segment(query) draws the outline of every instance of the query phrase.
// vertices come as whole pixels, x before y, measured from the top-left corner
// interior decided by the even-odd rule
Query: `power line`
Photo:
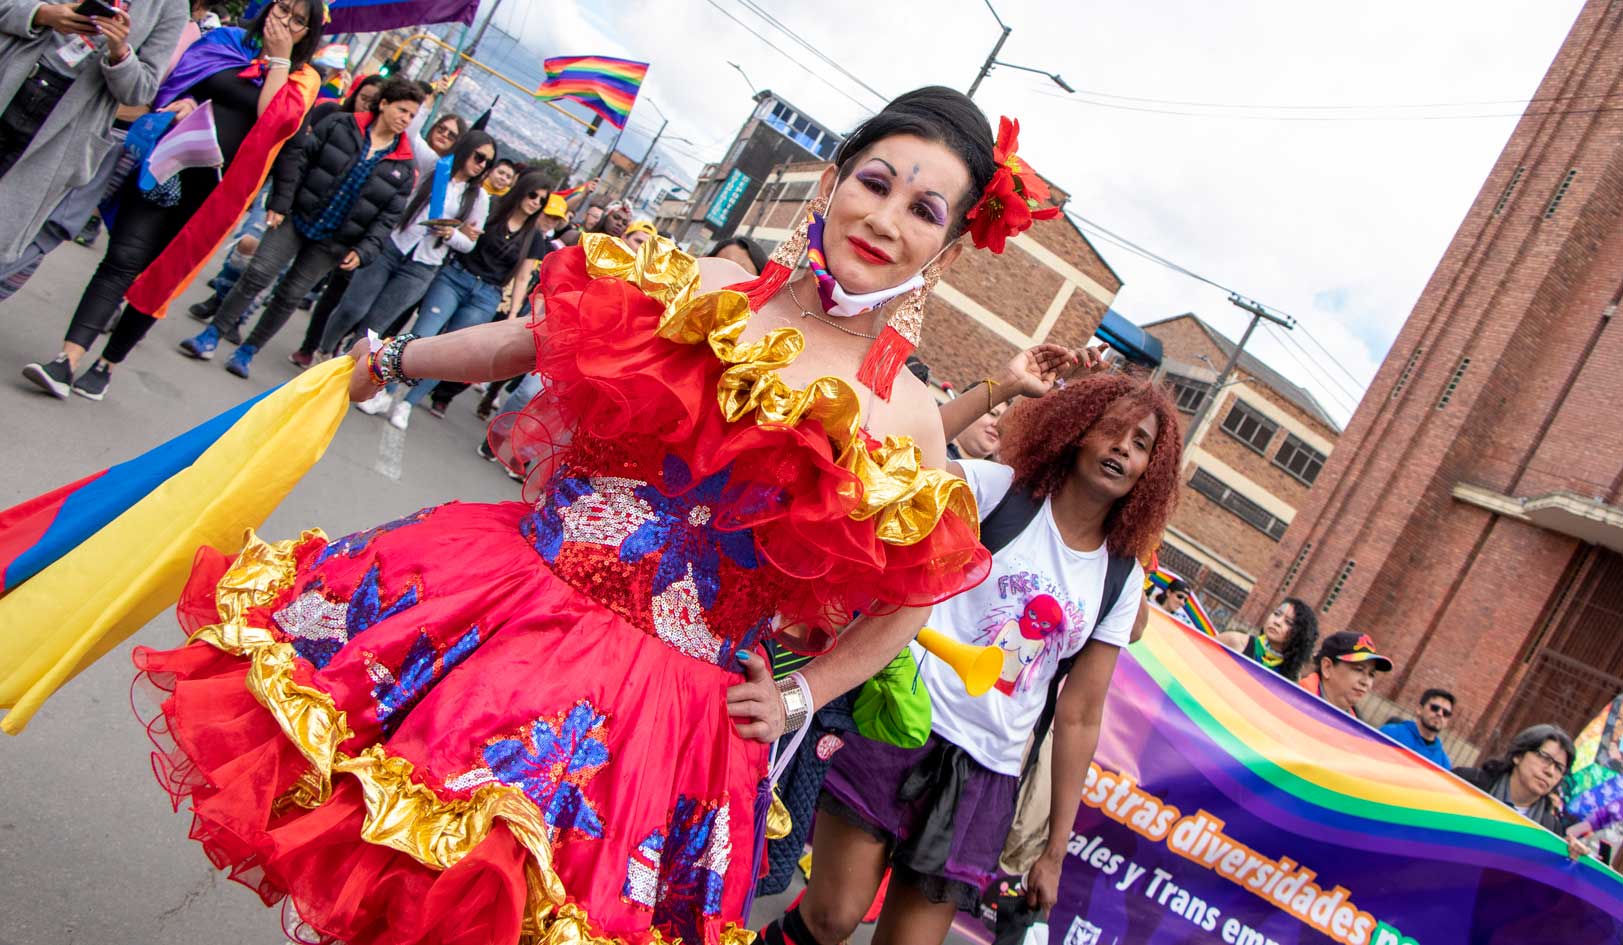
[[[1065,94],[1055,93],[1034,85],[1029,89],[1036,94],[1076,104],[1130,112],[1188,117],[1250,121],[1378,122],[1431,121],[1465,120],[1572,115],[1623,111],[1623,104],[1587,108],[1551,109],[1469,114],[1397,115],[1305,115],[1247,114],[1232,112],[1193,111],[1135,106],[1087,98],[1084,93]]]
[[[1146,248],[1114,232],[1067,207],[1065,213],[1076,224],[1091,233],[1135,255],[1228,294],[1240,294],[1235,290],[1188,268],[1160,254]],[[1264,307],[1293,319],[1301,332],[1321,350],[1323,359],[1333,365],[1352,381],[1358,392],[1352,396],[1356,404],[1367,387],[1321,343],[1308,331],[1303,322],[1278,307],[1257,301]],[[1343,393],[1349,393],[1346,389],[1342,388]]]
[[[882,102],[889,102],[891,97],[878,90],[858,77],[843,66],[803,39],[797,33],[786,26],[752,0],[737,0],[740,4],[764,20],[804,49],[876,97]]]
[[[1350,391],[1332,376],[1316,370],[1312,365],[1319,359],[1306,350],[1290,331],[1277,330],[1270,324],[1268,328],[1274,331],[1282,348],[1308,372],[1309,376],[1317,376],[1327,384],[1320,392],[1329,395],[1340,406],[1347,409],[1349,413],[1354,412],[1362,396],[1361,392]]]
[[[869,108],[866,104],[852,96],[828,80],[824,75],[801,62],[723,7],[715,0],[705,0],[711,6],[806,73],[813,76],[833,90],[861,108]]]
[[[1142,103],[1193,107],[1271,109],[1278,110],[1360,110],[1442,108],[1535,104],[1585,98],[1605,98],[1611,93],[1589,92],[1528,98],[1422,103],[1372,103],[1364,104],[1338,103],[1317,105],[1294,103],[1232,103],[1166,99],[1123,95],[1092,89],[1077,89],[1078,93],[1103,98]]]

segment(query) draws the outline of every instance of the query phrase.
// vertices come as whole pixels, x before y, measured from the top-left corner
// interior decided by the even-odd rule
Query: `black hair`
[[[356,111],[356,103],[360,92],[365,89],[384,82],[384,77],[376,72],[363,77],[354,85],[349,94],[344,100],[341,110],[352,113]],[[373,105],[370,111],[375,112],[377,104],[381,101],[381,96]]]
[[[1561,727],[1551,724],[1540,724],[1523,730],[1514,737],[1503,754],[1482,764],[1479,769],[1485,774],[1496,779],[1512,770],[1521,756],[1537,750],[1547,741],[1554,740],[1562,747],[1567,756],[1567,765],[1569,769],[1575,754],[1575,747],[1572,739]]]
[[[1281,654],[1283,661],[1278,670],[1285,678],[1295,680],[1307,666],[1318,644],[1319,628],[1316,614],[1313,608],[1300,598],[1285,598],[1282,604],[1291,605],[1291,615],[1287,621],[1290,627],[1290,633]]]
[[[385,80],[379,92],[378,101],[378,106],[397,101],[409,101],[421,104],[427,97],[415,81],[400,77],[394,77]]]
[[[915,353],[908,355],[904,363],[907,369],[922,382],[928,384],[930,380],[930,367]]]
[[[1442,698],[1447,700],[1451,708],[1457,704],[1457,700],[1453,693],[1445,689],[1433,687],[1424,691],[1420,697],[1419,704],[1423,707],[1434,698]]]
[[[293,70],[308,64],[321,47],[323,30],[325,25],[325,3],[320,0],[292,0],[292,2],[304,4],[307,23],[305,35],[293,45],[288,56]],[[262,11],[243,27],[249,41],[262,43],[264,23],[277,6],[274,2],[267,2]]]
[[[460,137],[452,155],[452,173],[459,171],[478,148],[484,145],[496,146],[495,139],[486,132],[474,130]],[[417,214],[430,199],[434,181],[433,172],[424,175],[402,213],[396,229],[403,232],[415,218]],[[469,212],[493,163],[488,161],[476,176],[471,177],[462,193],[460,206],[454,215],[459,219],[466,220]]]
[[[768,261],[768,256],[760,245],[747,237],[736,236],[719,242],[714,246],[709,255],[713,257],[718,255],[721,250],[729,246],[735,246],[746,252],[758,275],[764,269]]]
[[[959,91],[939,86],[930,86],[911,91],[891,101],[877,114],[864,121],[840,145],[834,156],[841,181],[854,170],[857,162],[880,140],[899,135],[912,135],[942,144],[954,152],[964,163],[969,173],[970,187],[958,206],[948,236],[949,241],[961,234],[968,224],[965,214],[976,203],[996,172],[994,156],[995,139],[989,122],[972,100]]]
[[[505,165],[513,167],[517,173],[523,168],[515,161],[509,158],[499,158],[491,164],[490,169],[493,170],[497,167]]]
[[[506,220],[516,212],[521,212],[523,202],[528,194],[539,191],[542,195],[541,207],[534,213],[528,216],[517,236],[521,241],[522,250],[513,270],[504,281],[511,280],[518,272],[528,257],[532,242],[537,236],[547,199],[552,191],[547,187],[545,174],[537,171],[528,171],[521,175],[507,193],[497,198],[490,211],[485,226],[487,232],[506,225]]]

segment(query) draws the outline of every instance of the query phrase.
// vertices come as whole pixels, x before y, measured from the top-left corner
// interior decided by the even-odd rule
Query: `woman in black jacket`
[[[295,307],[315,283],[335,266],[349,272],[377,258],[390,229],[398,222],[415,181],[415,163],[405,132],[425,97],[418,84],[394,78],[383,84],[376,113],[337,113],[325,118],[302,144],[277,162],[267,216],[268,230],[251,263],[220,306],[211,325],[179,345],[184,353],[202,360],[212,359],[223,333],[235,325],[253,300],[288,266],[251,334],[227,362],[227,371],[246,379],[252,358],[287,321]]]
[[[1535,725],[1517,734],[1503,754],[1477,767],[1459,767],[1452,770],[1454,774],[1566,840],[1573,860],[1589,852],[1583,842],[1568,832],[1577,822],[1563,810],[1558,788],[1570,769],[1575,750],[1571,737],[1557,725]]]

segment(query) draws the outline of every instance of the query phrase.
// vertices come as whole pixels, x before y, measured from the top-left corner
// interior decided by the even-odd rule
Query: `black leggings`
[[[99,336],[112,328],[112,334],[101,356],[111,363],[120,363],[158,319],[124,304],[121,316],[118,309],[131,284],[175,238],[218,183],[213,169],[193,169],[182,172],[181,198],[175,207],[160,207],[144,198],[139,191],[137,175],[132,174],[120,193],[117,214],[109,231],[108,248],[82,295],[64,339],[89,350]]]

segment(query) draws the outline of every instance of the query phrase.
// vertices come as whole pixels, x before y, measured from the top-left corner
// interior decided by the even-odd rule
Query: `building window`
[[[1445,408],[1451,401],[1453,395],[1457,390],[1463,376],[1472,360],[1468,357],[1463,357],[1458,364],[1436,405],[1436,409],[1440,410]]]
[[[1181,412],[1192,413],[1198,409],[1210,389],[1210,384],[1180,375],[1168,373],[1165,379],[1174,396],[1177,407]]]
[[[1243,401],[1237,399],[1222,423],[1222,429],[1234,436],[1259,453],[1265,452],[1271,440],[1278,429],[1278,424],[1271,420]]]
[[[1160,563],[1188,581],[1197,581],[1202,569],[1198,561],[1185,552],[1169,543],[1164,543],[1157,552]]]
[[[1243,606],[1248,594],[1247,589],[1215,573],[1209,573],[1201,583],[1198,593],[1215,626],[1226,627],[1233,617]]]
[[[1197,467],[1189,482],[1190,488],[1209,499],[1277,542],[1282,538],[1288,524],[1258,504],[1238,493],[1206,470]]]
[[[1348,559],[1341,570],[1321,606],[1321,612],[1328,612],[1337,600],[1355,567],[1355,563],[1352,559]]]
[[[1406,362],[1394,386],[1389,399],[1395,400],[1407,384],[1413,371],[1424,351],[1423,347],[1418,346]]]
[[[1571,169],[1566,174],[1551,199],[1544,212],[1543,217],[1548,220],[1554,215],[1569,189],[1577,173],[1577,169]]]
[[[1287,433],[1284,441],[1275,456],[1274,463],[1294,477],[1309,486],[1313,485],[1325,461],[1325,456],[1291,433]]]
[[[1298,554],[1287,571],[1280,585],[1280,593],[1284,593],[1293,583],[1312,547],[1312,541],[1304,543]]]
[[[1493,210],[1493,216],[1501,213],[1507,204],[1522,176],[1525,170],[1525,166],[1517,166],[1511,178]]]

